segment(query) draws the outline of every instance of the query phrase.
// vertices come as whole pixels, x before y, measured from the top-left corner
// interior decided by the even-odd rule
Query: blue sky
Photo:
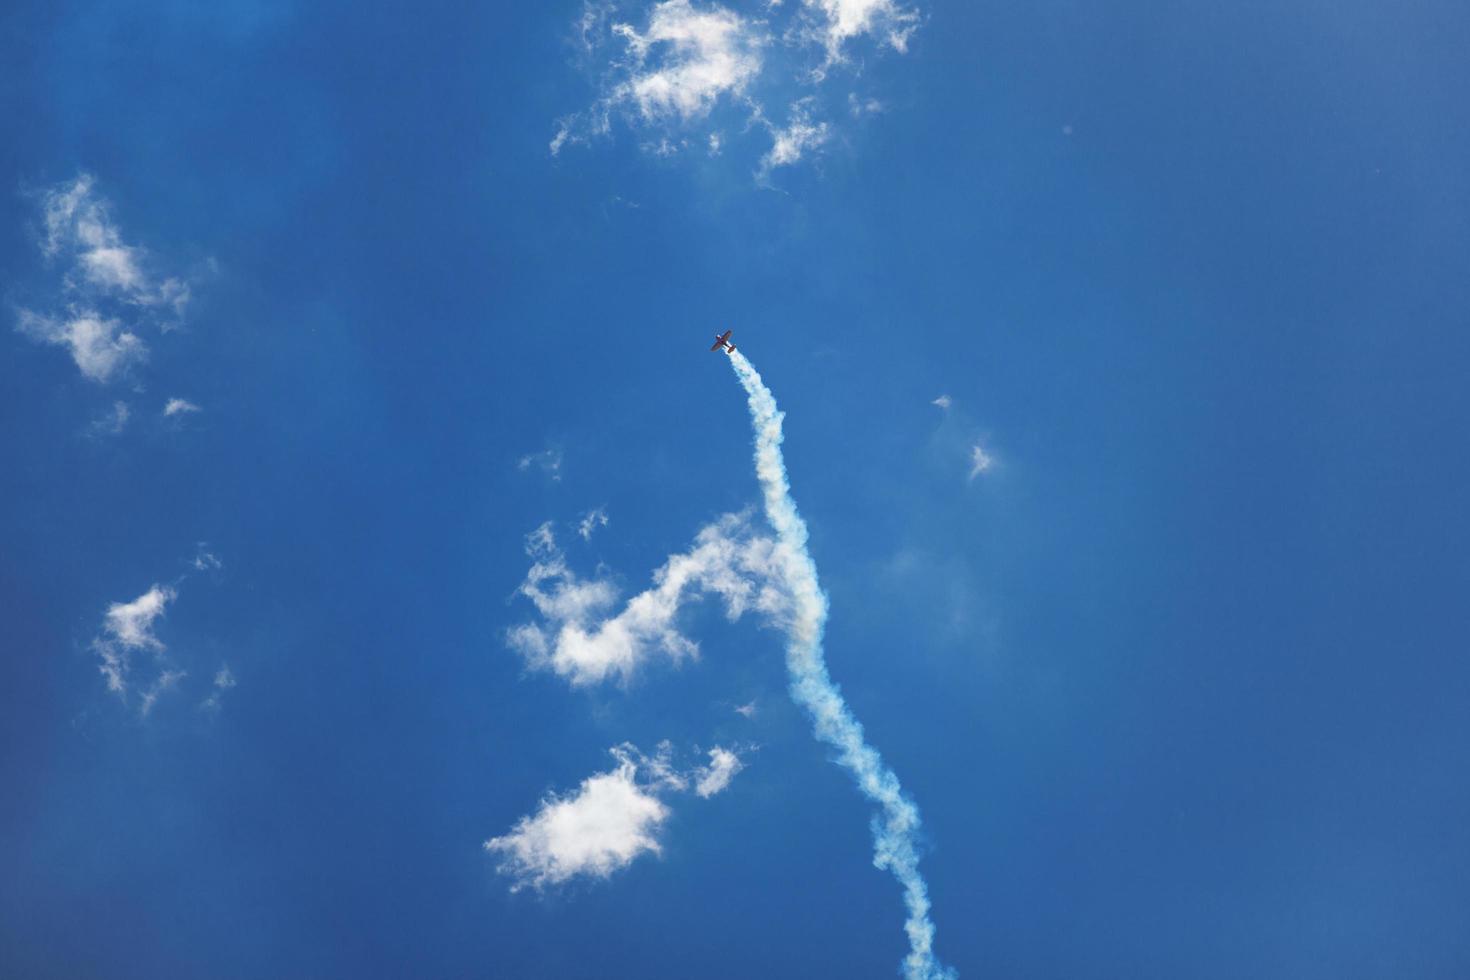
[[[894,977],[907,951],[899,886],[872,864],[871,809],[786,689],[791,583],[774,571],[744,394],[710,335],[728,327],[785,410],[785,462],[829,605],[824,655],[847,703],[924,818],[918,842],[941,962],[966,977],[1459,977],[1470,973],[1470,736],[1465,495],[1470,231],[1470,132],[1463,124],[1470,14],[1454,3],[1165,5],[751,2],[578,4],[17,3],[0,11],[0,316],[0,974],[19,977]],[[628,606],[712,524],[723,543],[668,602]]]

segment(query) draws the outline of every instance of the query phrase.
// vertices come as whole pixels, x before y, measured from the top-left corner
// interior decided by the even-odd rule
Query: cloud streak
[[[755,437],[755,465],[768,521],[776,531],[781,574],[792,601],[787,634],[787,664],[792,696],[811,715],[816,736],[837,751],[837,762],[852,775],[860,791],[879,808],[872,824],[875,848],[874,865],[890,871],[901,884],[908,916],[904,926],[911,947],[902,967],[908,980],[947,980],[956,974],[939,963],[933,953],[934,930],[926,884],[918,868],[919,810],[902,789],[897,777],[865,739],[862,728],[841,696],[827,671],[822,644],[829,606],[807,546],[809,533],[791,495],[782,450],[784,414],[748,359],[738,351],[728,359],[747,396]]]

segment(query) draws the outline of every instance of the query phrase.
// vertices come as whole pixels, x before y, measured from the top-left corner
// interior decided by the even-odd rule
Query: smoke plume
[[[809,532],[792,498],[781,448],[784,414],[750,362],[740,352],[732,352],[729,360],[747,395],[755,437],[755,462],[767,518],[778,536],[779,570],[791,594],[792,609],[787,631],[787,664],[792,696],[812,717],[816,736],[836,750],[838,764],[851,773],[861,792],[879,808],[872,821],[876,867],[889,870],[901,884],[908,913],[905,928],[911,946],[903,965],[907,980],[951,980],[956,974],[936,961],[932,950],[935,928],[932,922],[926,884],[918,869],[919,813],[877,751],[864,740],[863,730],[831,680],[825,664],[822,645],[828,605],[807,546]]]

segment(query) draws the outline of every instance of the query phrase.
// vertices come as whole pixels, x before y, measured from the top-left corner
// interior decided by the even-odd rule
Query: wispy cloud
[[[830,128],[829,123],[812,121],[809,99],[792,104],[785,127],[769,126],[774,143],[760,161],[758,176],[765,179],[775,168],[795,164],[808,153],[822,146],[829,138]]]
[[[185,399],[176,397],[168,400],[163,411],[164,417],[172,417],[201,411],[199,406]]]
[[[826,49],[826,66],[844,62],[847,43],[862,37],[870,37],[888,45],[900,53],[906,51],[909,38],[917,27],[918,17],[916,12],[890,0],[802,0],[806,15],[805,34]]]
[[[740,95],[761,69],[760,50],[765,40],[752,25],[729,9],[714,5],[698,9],[687,0],[667,0],[652,7],[646,30],[641,33],[628,23],[614,23],[611,31],[626,40],[629,57],[629,77],[614,90],[613,99],[630,101],[646,121],[663,121],[675,117],[684,122],[706,116],[720,97]]]
[[[931,404],[947,411],[953,405],[952,397],[947,394],[943,394],[932,400]]]
[[[496,870],[512,879],[512,892],[531,887],[538,890],[580,877],[605,879],[643,855],[661,853],[659,835],[672,811],[662,798],[666,793],[686,791],[693,780],[696,794],[706,799],[723,789],[743,765],[733,752],[718,747],[710,751],[711,765],[686,774],[676,770],[671,761],[671,747],[665,741],[653,756],[646,756],[626,742],[609,750],[616,763],[612,769],[584,779],[575,792],[562,796],[551,794],[541,802],[535,813],[522,818],[507,834],[486,840],[483,848],[500,859]]]
[[[696,794],[702,798],[708,798],[718,794],[728,787],[736,774],[744,768],[743,762],[735,752],[721,747],[714,747],[708,753],[711,762],[696,772],[694,787]]]
[[[53,312],[18,308],[16,328],[32,340],[67,349],[83,376],[103,384],[124,376],[147,359],[149,349],[139,333],[144,324],[166,330],[177,324],[190,300],[190,284],[180,277],[160,275],[146,248],[125,241],[108,201],[97,193],[95,177],[83,173],[72,181],[46,188],[36,194],[41,217],[40,252],[59,275]]]
[[[154,622],[163,616],[167,607],[178,595],[174,588],[155,584],[139,597],[129,602],[110,604],[104,616],[101,635],[93,642],[93,648],[102,662],[98,669],[106,677],[108,689],[123,696],[127,693],[132,654],[141,650],[161,655],[166,648],[154,633]]]
[[[70,182],[46,189],[40,195],[45,231],[42,250],[46,256],[64,262],[65,286],[72,291],[109,293],[138,306],[167,307],[180,315],[190,299],[189,285],[176,277],[158,277],[148,271],[148,252],[141,246],[127,244],[111,213],[111,205],[96,192],[94,176],[83,173]]]
[[[553,481],[561,481],[561,470],[564,460],[563,453],[560,448],[551,447],[539,452],[527,454],[517,459],[517,468],[523,472],[536,468]]]
[[[147,717],[151,712],[157,700],[163,693],[176,687],[187,675],[184,671],[166,668],[160,671],[151,684],[140,693],[138,710],[141,717]]]
[[[771,145],[762,153],[755,175],[763,182],[774,169],[794,165],[829,142],[833,125],[828,118],[844,114],[855,118],[882,110],[880,100],[849,93],[845,103],[827,93],[823,83],[836,68],[856,72],[848,50],[861,40],[902,53],[919,22],[919,13],[892,0],[804,0],[799,4],[745,2],[748,12],[713,1],[663,0],[618,4],[597,0],[586,4],[575,26],[580,61],[596,76],[599,93],[590,108],[559,118],[548,149],[556,157],[571,143],[584,143],[610,134],[616,122],[636,131],[654,131],[655,137],[639,140],[646,153],[668,157],[692,146],[704,148],[712,158],[727,149],[726,133],[768,133]],[[772,106],[790,106],[786,119],[773,118]]]
[[[754,533],[744,515],[727,515],[698,532],[692,550],[672,556],[653,575],[653,587],[631,598],[615,612],[619,590],[605,577],[583,580],[569,567],[548,522],[527,537],[527,553],[534,561],[519,592],[533,602],[543,621],[511,628],[506,639],[533,669],[549,669],[577,687],[610,679],[629,680],[647,660],[658,655],[675,662],[697,656],[699,646],[680,632],[677,617],[682,605],[711,593],[724,601],[726,616],[735,620],[750,608],[777,617],[786,603],[773,574],[774,542]]]
[[[237,686],[237,681],[233,673],[227,664],[222,664],[215,674],[210,692],[206,698],[199,705],[200,709],[211,712],[219,712],[222,703],[221,699],[224,692]]]
[[[577,532],[584,541],[589,541],[596,529],[607,526],[610,521],[604,507],[597,507],[583,515],[578,524]]]
[[[190,563],[192,568],[198,571],[206,571],[223,569],[223,562],[213,553],[209,550],[206,543],[201,542],[197,546],[195,555]]]
[[[90,427],[91,433],[99,436],[120,434],[126,427],[131,416],[131,411],[127,403],[119,400],[115,402],[105,414],[93,422]]]
[[[685,124],[705,118],[722,98],[738,98],[761,70],[761,50],[768,40],[758,26],[718,3],[697,7],[688,0],[666,0],[649,6],[645,26],[641,31],[632,23],[614,18],[612,4],[587,3],[578,25],[583,48],[589,57],[613,48],[603,68],[602,93],[591,109],[561,118],[549,149],[555,157],[567,142],[584,142],[588,135],[604,135],[610,130],[612,116],[618,113],[635,125]],[[673,146],[666,139],[656,145]]]
[[[757,702],[753,700],[745,704],[736,706],[733,710],[745,718],[750,719],[754,717],[758,712]]]
[[[105,383],[147,359],[147,346],[138,336],[123,328],[119,320],[104,317],[92,310],[77,310],[60,317],[52,317],[21,308],[18,312],[17,329],[26,336],[43,343],[66,348],[81,373],[90,380]]]
[[[147,717],[165,694],[177,688],[190,675],[184,666],[179,664],[159,634],[159,628],[178,598],[181,584],[195,573],[185,572],[169,584],[155,583],[139,596],[129,601],[111,603],[106,607],[98,633],[90,645],[99,660],[98,669],[105,680],[107,689],[118,696],[124,704],[135,705],[140,716]],[[215,674],[209,697],[203,705],[217,708],[219,694],[235,685],[234,675],[225,664]],[[222,568],[220,560],[201,546],[190,564],[194,572]]]
[[[982,446],[977,443],[971,447],[971,464],[968,479],[973,480],[993,467],[995,460]]]

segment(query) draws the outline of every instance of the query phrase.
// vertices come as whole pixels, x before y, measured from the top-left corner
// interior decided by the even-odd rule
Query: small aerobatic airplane
[[[728,329],[723,335],[718,335],[714,344],[710,349],[712,352],[723,348],[727,355],[735,352],[736,346],[729,341],[733,331]]]

